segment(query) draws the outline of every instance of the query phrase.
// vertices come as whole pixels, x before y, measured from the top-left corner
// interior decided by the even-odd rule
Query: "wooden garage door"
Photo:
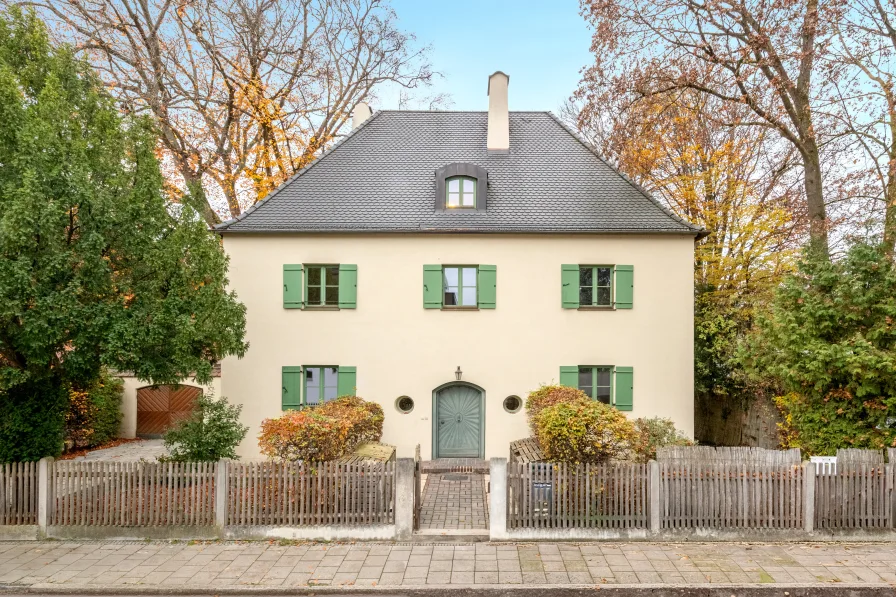
[[[190,415],[195,405],[197,399],[202,393],[201,389],[193,386],[159,386],[137,389],[137,426],[136,433],[140,436],[158,436],[164,433],[176,423]]]

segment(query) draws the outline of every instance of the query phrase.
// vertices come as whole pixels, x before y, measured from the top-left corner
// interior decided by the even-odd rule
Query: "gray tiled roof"
[[[486,148],[487,112],[407,111],[380,111],[322,156],[237,219],[218,225],[220,232],[366,231],[371,232],[452,231],[489,232],[653,232],[697,234],[700,229],[671,214],[647,193],[620,174],[548,112],[510,112],[510,155],[489,155]],[[468,213],[435,211],[435,170],[454,162],[474,163],[488,171],[487,213]]]

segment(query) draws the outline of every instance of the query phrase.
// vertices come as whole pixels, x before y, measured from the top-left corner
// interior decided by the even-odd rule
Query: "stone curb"
[[[753,597],[892,597],[896,592],[896,587],[886,584],[857,584],[837,583],[825,585],[792,584],[788,585],[748,584],[686,585],[647,584],[629,585],[541,585],[535,586],[483,585],[386,585],[375,587],[337,586],[279,587],[228,586],[203,588],[169,587],[109,587],[85,585],[69,586],[38,584],[28,586],[0,585],[0,595],[66,595],[99,596],[121,595],[126,596],[148,595],[157,596],[244,595],[260,596],[311,595],[400,595],[404,597],[432,597],[437,595],[489,597],[574,597],[598,591],[628,597],[741,597],[745,595]]]

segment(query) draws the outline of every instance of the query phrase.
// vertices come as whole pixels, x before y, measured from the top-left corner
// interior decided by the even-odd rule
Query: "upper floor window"
[[[307,283],[306,306],[339,306],[339,265],[326,265],[322,266],[314,265],[309,265],[307,268]]]
[[[579,277],[580,279],[579,306],[604,306],[608,307],[612,305],[612,268],[608,266],[580,266]]]
[[[443,284],[444,294],[443,307],[477,307],[477,270],[476,266],[466,267],[446,266],[443,270],[444,280]]]
[[[476,179],[469,177],[454,177],[446,180],[446,206],[449,208],[476,208]]]

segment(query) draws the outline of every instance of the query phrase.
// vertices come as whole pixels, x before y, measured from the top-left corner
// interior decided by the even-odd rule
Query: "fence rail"
[[[660,463],[661,490],[661,513],[662,527],[669,529],[694,528],[775,529],[797,529],[803,527],[803,487],[804,469],[799,465],[752,465],[715,462],[701,464],[685,461],[670,463]]]
[[[70,526],[109,526],[132,527],[186,526],[209,526],[214,524],[215,463],[155,463],[151,462],[59,461],[50,466],[52,517],[51,524]]]
[[[0,525],[33,525],[37,523],[38,485],[38,467],[36,462],[26,462],[24,463],[14,463],[0,464]]]
[[[301,462],[293,463],[262,462],[250,463],[232,462],[228,464],[227,524],[234,526],[277,525],[301,526],[312,525],[361,525],[394,523],[395,460],[382,463],[346,463],[332,462],[310,463]]]
[[[610,464],[604,465],[552,463],[521,463],[515,461],[508,463],[508,528],[564,528],[623,529],[648,528],[648,482],[647,465],[631,464]]]

